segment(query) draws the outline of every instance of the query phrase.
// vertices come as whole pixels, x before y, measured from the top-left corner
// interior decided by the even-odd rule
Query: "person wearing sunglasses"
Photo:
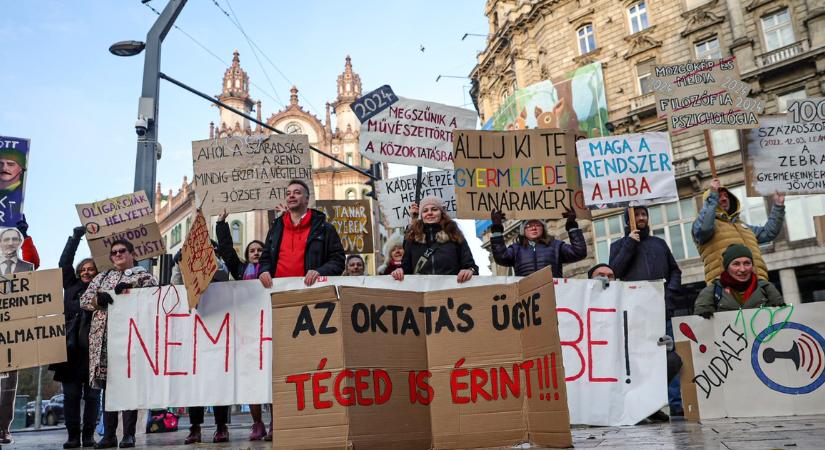
[[[115,267],[96,275],[80,299],[80,307],[85,310],[94,311],[89,336],[89,367],[90,387],[98,389],[105,389],[107,377],[107,307],[114,302],[114,296],[127,292],[132,288],[150,287],[159,285],[156,278],[142,267],[136,265],[136,257],[133,244],[124,238],[111,242],[109,259]],[[118,447],[116,432],[118,424],[118,411],[104,411],[104,437],[93,447],[97,449]],[[123,421],[123,437],[119,445],[120,448],[131,448],[135,446],[135,435],[138,410],[122,411]],[[105,405],[105,390],[102,403]]]

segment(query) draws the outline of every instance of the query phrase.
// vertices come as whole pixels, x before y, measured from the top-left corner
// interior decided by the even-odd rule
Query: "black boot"
[[[118,442],[116,436],[108,436],[104,435],[104,437],[94,445],[94,449],[118,448]]]
[[[94,437],[94,428],[88,429],[84,427],[82,431],[82,447],[87,448],[93,448],[95,444]]]
[[[80,429],[79,425],[72,424],[66,426],[68,434],[68,439],[63,445],[63,449],[69,449],[80,448],[81,444]]]

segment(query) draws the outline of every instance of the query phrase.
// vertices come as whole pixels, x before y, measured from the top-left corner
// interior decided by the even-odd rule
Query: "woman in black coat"
[[[66,328],[67,362],[50,365],[49,369],[54,371],[54,380],[62,383],[64,398],[64,412],[69,440],[63,445],[63,449],[95,446],[93,437],[97,422],[100,397],[100,390],[89,387],[89,332],[93,312],[82,310],[78,301],[98,272],[94,260],[90,258],[83,259],[75,268],[73,262],[80,240],[84,233],[83,227],[76,227],[66,245],[59,261],[62,274],[64,293],[64,309]],[[81,428],[81,399],[85,400],[82,416]]]

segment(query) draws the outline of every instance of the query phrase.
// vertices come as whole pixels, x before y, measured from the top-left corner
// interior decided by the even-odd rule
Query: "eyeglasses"
[[[111,256],[115,256],[120,254],[124,254],[128,252],[128,249],[124,248],[123,248],[116,250],[112,250],[110,253]]]
[[[539,222],[531,222],[527,224],[526,224],[525,228],[540,228],[544,227],[544,224]]]

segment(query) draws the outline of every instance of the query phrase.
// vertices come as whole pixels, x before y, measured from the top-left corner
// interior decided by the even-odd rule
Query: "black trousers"
[[[138,411],[136,410],[125,410],[123,411],[104,411],[103,415],[104,429],[104,437],[112,438],[116,438],[116,432],[118,425],[118,413],[122,414],[123,422],[123,436],[135,436]],[[105,390],[103,396],[103,403],[105,406]]]
[[[214,419],[217,426],[226,425],[228,422],[230,406],[217,406],[213,407],[214,413]],[[188,410],[190,422],[191,425],[201,425],[204,421],[204,415],[205,407],[189,407]]]
[[[87,382],[73,382],[62,382],[64,397],[64,411],[66,426],[70,431],[73,429],[80,430],[82,422],[84,432],[93,431],[97,424],[98,412],[100,400],[100,390],[91,388]],[[85,401],[81,418],[81,400]]]

